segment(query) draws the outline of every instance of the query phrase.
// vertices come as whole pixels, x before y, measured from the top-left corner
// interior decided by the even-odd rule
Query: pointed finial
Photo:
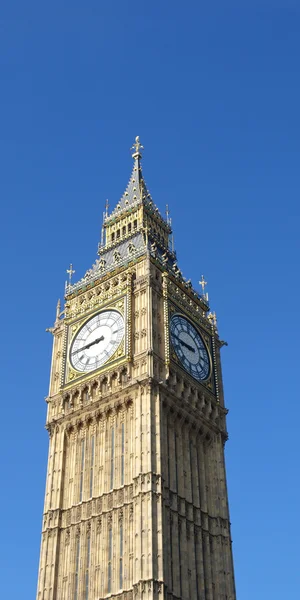
[[[211,324],[215,329],[217,332],[217,317],[215,312],[210,312],[207,316]]]
[[[201,281],[200,279],[199,283],[202,288],[202,295],[204,295],[206,284],[207,286],[207,281],[205,281],[204,277],[202,274]]]
[[[105,208],[105,215],[106,219],[108,217],[109,203],[108,199],[106,199]]]
[[[139,136],[136,136],[135,141],[135,142],[131,148],[131,150],[134,150],[134,152],[132,155],[132,156],[134,159],[138,158],[142,158],[142,155],[140,151],[145,148],[140,144],[140,140]]]
[[[169,225],[169,219],[170,213],[168,204],[166,204],[166,212],[167,222]]]
[[[69,276],[69,285],[71,285],[72,276],[75,272],[75,270],[73,270],[73,267],[71,263],[69,269],[66,270],[66,271]]]
[[[58,320],[60,315],[61,307],[61,303],[59,298],[57,303],[56,310],[56,320]]]

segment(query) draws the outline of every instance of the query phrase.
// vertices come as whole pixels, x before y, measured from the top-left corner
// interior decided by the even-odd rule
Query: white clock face
[[[107,310],[97,314],[87,321],[77,333],[71,345],[70,352],[70,361],[73,368],[82,372],[87,372],[98,368],[108,361],[115,352],[123,339],[125,329],[123,316],[117,310]]]
[[[201,381],[207,379],[210,373],[210,358],[205,344],[200,334],[190,321],[181,315],[176,314],[171,318],[170,327],[170,335],[173,347],[177,356],[185,370],[191,374],[196,380]]]

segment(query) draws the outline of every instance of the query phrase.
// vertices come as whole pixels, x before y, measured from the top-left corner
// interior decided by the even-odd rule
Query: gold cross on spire
[[[135,151],[132,155],[133,158],[141,158],[142,156],[140,151],[145,148],[140,144],[140,140],[139,136],[136,136],[135,141],[135,142],[131,148],[131,150],[133,150]]]
[[[206,282],[203,275],[202,274],[201,281],[200,279],[199,283],[202,288],[202,295],[204,295],[205,288],[207,284],[207,280]]]
[[[72,276],[75,272],[75,270],[73,270],[73,267],[71,263],[69,269],[66,270],[66,271],[69,276],[69,285],[71,285]]]

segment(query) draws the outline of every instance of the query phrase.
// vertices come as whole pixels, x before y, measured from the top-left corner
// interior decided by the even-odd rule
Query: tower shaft
[[[168,248],[169,223],[163,221],[153,206],[141,175],[140,147],[138,140],[133,175],[118,208],[105,218],[105,243],[100,249],[100,258],[81,281],[67,286],[64,315],[58,311],[53,329],[53,352],[48,403],[47,426],[50,438],[37,600],[103,600],[110,597],[125,600],[235,600],[234,580],[224,454],[224,446],[227,436],[222,382],[219,339],[214,318],[210,318],[207,297],[197,293],[181,274],[173,251]]]

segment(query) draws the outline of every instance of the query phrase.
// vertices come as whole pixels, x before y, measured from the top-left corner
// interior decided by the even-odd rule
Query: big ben
[[[161,216],[146,186],[141,167],[142,148],[138,136],[132,148],[133,168],[126,190],[111,212],[106,208],[97,260],[80,281],[72,282],[73,268],[69,268],[70,280],[66,286],[64,307],[57,306],[55,323],[52,328],[53,348],[46,425],[50,438],[38,585],[37,600],[102,600],[108,598],[123,600],[236,600],[235,590],[224,452],[227,436],[220,356],[221,342],[218,335],[215,315],[210,312],[207,295],[199,292],[183,277],[173,246],[170,218]]]

